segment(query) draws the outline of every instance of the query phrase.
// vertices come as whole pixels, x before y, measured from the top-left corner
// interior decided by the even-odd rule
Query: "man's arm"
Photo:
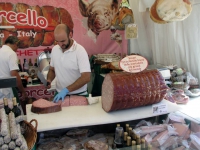
[[[72,84],[67,87],[66,87],[69,91],[70,92],[71,92],[80,88],[89,82],[90,80],[91,73],[89,72],[83,72],[82,74],[81,72],[81,77],[80,77]]]
[[[25,90],[22,84],[21,77],[20,78],[19,74],[17,70],[14,70],[10,71],[11,76],[15,76],[17,81],[17,86],[20,91],[21,93],[22,91],[22,95],[24,98],[27,97],[26,92],[25,94]]]
[[[55,72],[54,67],[50,66],[47,76],[47,82],[49,82],[50,84],[47,85],[47,88],[51,88],[51,83],[54,79],[55,77]]]
[[[54,67],[50,66],[47,76],[47,80],[51,82],[52,82],[55,77],[55,72]]]

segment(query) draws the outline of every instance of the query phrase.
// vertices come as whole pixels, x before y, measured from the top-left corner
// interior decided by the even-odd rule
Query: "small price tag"
[[[168,113],[168,109],[166,104],[161,104],[163,103],[160,104],[156,104],[152,105],[152,110],[153,114],[161,114]]]

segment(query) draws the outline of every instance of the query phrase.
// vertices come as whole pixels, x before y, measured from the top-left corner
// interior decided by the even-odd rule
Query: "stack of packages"
[[[151,144],[154,148],[155,149],[168,150],[174,149],[172,150],[183,150],[187,149],[198,150],[200,149],[200,132],[193,132],[194,130],[189,128],[189,125],[185,124],[185,122],[184,118],[173,113],[172,113],[168,115],[168,117],[164,123],[159,125],[153,125],[150,123],[143,120],[143,121],[139,123],[133,131],[135,134],[140,136],[145,139],[145,140],[147,144]]]
[[[140,121],[136,126],[132,127],[126,127],[126,132],[128,131],[132,141],[128,146],[127,141],[123,136],[122,145],[121,149],[127,149],[131,148],[133,150],[140,149],[145,150],[149,149],[150,150],[184,150],[188,149],[195,150],[200,150],[200,125],[191,122],[191,125],[186,124],[185,119],[181,116],[174,113],[170,113],[164,123],[158,125],[144,120]],[[78,150],[82,149],[87,150],[108,150],[112,147],[114,150],[118,150],[118,145],[116,145],[116,139],[115,141],[116,134],[110,133],[100,133],[96,134],[92,131],[87,129],[74,129],[67,131],[69,132],[63,131],[64,135],[62,135],[60,130],[55,133],[54,134],[52,130],[50,133],[46,132],[41,135],[38,143],[37,150],[48,150],[52,149],[69,150]]]
[[[27,144],[25,138],[24,140],[23,132],[21,132],[20,122],[24,120],[24,116],[19,116],[15,118],[15,116],[13,112],[12,111],[7,115],[4,108],[0,109],[1,124],[0,129],[1,129],[0,138],[0,146],[1,150],[6,150],[10,149],[15,150],[27,150],[28,148]]]
[[[53,149],[58,150],[56,149],[65,150],[108,150],[109,148],[109,144],[112,143],[113,139],[113,135],[105,134],[101,133],[97,134],[94,135],[94,132],[90,130],[86,129],[72,129],[63,134],[61,130],[57,131],[51,131],[43,133],[40,134],[39,142],[37,144],[37,150],[48,150]]]
[[[200,91],[199,86],[198,79],[193,76],[192,75],[191,73],[186,71],[185,69],[179,68],[177,66],[169,67],[171,66],[166,66],[171,72],[171,76],[170,80],[171,84],[169,85],[170,89],[167,94],[165,98],[171,102],[179,104],[187,104],[189,97],[195,97],[200,96]]]

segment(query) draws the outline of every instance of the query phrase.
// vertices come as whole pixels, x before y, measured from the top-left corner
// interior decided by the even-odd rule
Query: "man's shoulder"
[[[60,46],[59,45],[55,45],[54,47],[53,45],[52,51],[56,49],[60,49]]]
[[[1,49],[0,49],[3,54],[4,52],[4,57],[5,55],[5,54],[10,55],[17,55],[16,52],[13,51],[9,46],[5,45],[3,45]]]

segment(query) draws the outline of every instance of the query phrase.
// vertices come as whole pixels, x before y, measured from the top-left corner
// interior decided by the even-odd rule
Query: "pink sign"
[[[146,69],[148,65],[148,61],[143,57],[138,55],[131,55],[129,56],[128,56],[124,58],[120,61],[120,66],[124,71],[134,73],[140,72]]]
[[[40,85],[36,86],[33,86],[25,88],[25,91],[29,98],[34,97],[36,99],[44,98],[47,99],[52,98],[54,96],[55,92],[48,92],[46,88],[45,89],[44,85]],[[21,93],[18,93],[19,98],[23,97],[22,96]]]

